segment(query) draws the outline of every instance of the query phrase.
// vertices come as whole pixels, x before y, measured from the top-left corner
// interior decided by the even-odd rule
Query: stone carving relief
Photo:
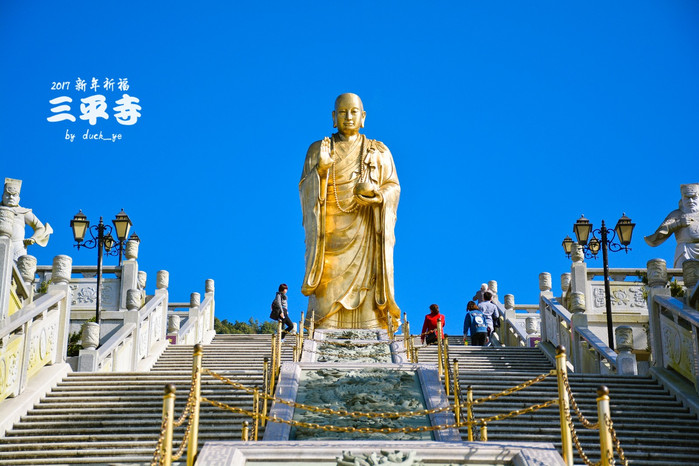
[[[383,450],[378,453],[376,451],[369,454],[360,453],[355,455],[348,451],[343,451],[342,456],[337,458],[337,465],[340,466],[418,466],[424,466],[422,459],[417,457],[415,451],[404,452],[396,450],[392,452]]]
[[[647,307],[647,303],[643,296],[644,292],[644,287],[640,284],[639,286],[611,287],[611,299],[612,307],[628,309],[639,308],[643,309]],[[605,309],[605,294],[604,287],[601,283],[600,285],[592,285],[593,303],[595,309]]]
[[[97,291],[96,282],[90,282],[86,283],[73,283],[69,285],[72,292],[72,299],[71,306],[79,308],[86,308],[96,305]],[[118,310],[118,281],[108,281],[102,283],[100,300],[102,309],[107,310]]]
[[[148,326],[146,321],[139,327],[139,333],[138,356],[140,360],[145,356],[147,352],[148,338]]]
[[[663,345],[663,357],[666,367],[670,367],[691,380],[694,380],[693,367],[694,363],[692,353],[691,355],[692,344],[691,333],[680,327],[673,321],[665,317],[661,317],[661,330]]]

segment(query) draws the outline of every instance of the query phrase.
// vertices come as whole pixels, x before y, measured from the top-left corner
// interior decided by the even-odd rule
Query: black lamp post
[[[132,223],[128,216],[122,209],[112,222],[114,224],[114,228],[103,223],[103,217],[100,217],[99,224],[91,226],[89,221],[81,210],[73,218],[70,223],[78,250],[82,247],[89,249],[93,249],[97,248],[98,253],[97,274],[96,305],[96,322],[100,323],[100,310],[101,304],[100,293],[102,278],[102,264],[103,254],[109,256],[119,256],[119,265],[121,265],[122,259],[123,245],[129,232]],[[85,240],[86,233],[89,233],[91,239]],[[117,236],[117,241],[112,235],[113,230]],[[114,249],[115,244],[119,249]]]
[[[615,252],[623,250],[628,253],[633,231],[635,225],[624,213],[615,226],[614,230],[607,229],[603,219],[600,229],[593,229],[591,222],[582,215],[575,224],[573,228],[578,244],[582,246],[586,258],[596,258],[602,248],[606,313],[609,347],[614,351],[614,336],[608,261],[608,251]],[[574,242],[568,235],[564,240],[562,245],[567,256],[570,257]],[[613,242],[618,237],[619,243]]]

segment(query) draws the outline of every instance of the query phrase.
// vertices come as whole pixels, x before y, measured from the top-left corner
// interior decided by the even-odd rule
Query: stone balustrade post
[[[568,296],[572,278],[572,274],[568,272],[561,275],[561,303],[565,305]]]
[[[586,311],[585,293],[579,291],[570,292],[571,334],[571,357],[570,359],[575,367],[576,371],[580,371],[583,365],[582,351],[578,344],[580,340],[578,337],[578,331],[579,329],[588,327],[588,321]]]
[[[578,243],[574,243],[573,248],[572,257],[573,261],[571,266],[570,279],[569,295],[575,292],[579,292],[585,295],[585,301],[586,303],[589,297],[587,294],[587,266],[584,260],[584,255],[583,248]]]
[[[499,301],[498,292],[498,285],[496,280],[492,280],[488,281],[488,291],[492,292],[493,297],[493,301]]]
[[[199,321],[198,319],[202,318],[200,314],[200,308],[201,298],[200,293],[196,292],[192,292],[190,296],[190,305],[189,318],[194,324],[194,332],[195,338],[194,343],[199,343],[202,341],[203,335],[200,334],[199,329]]]
[[[647,262],[648,291],[647,304],[648,302],[649,325],[649,335],[653,365],[663,366],[663,349],[662,334],[660,324],[658,308],[655,302],[655,296],[670,296],[671,294],[668,284],[667,266],[665,260],[656,258]]]
[[[37,266],[37,260],[34,256],[28,255],[23,255],[18,258],[17,262],[17,266],[28,293],[28,301],[30,304],[33,300],[34,290],[34,284]]]
[[[57,338],[57,347],[55,363],[61,362],[65,362],[69,337],[72,296],[72,292],[69,285],[70,279],[72,275],[72,257],[65,255],[59,255],[54,257],[52,264],[52,277],[51,282],[48,287],[48,293],[64,292],[66,297],[63,301],[59,303],[59,324]]]
[[[615,333],[616,347],[618,351],[617,360],[617,374],[622,375],[637,375],[638,372],[637,367],[636,356],[632,352],[634,344],[633,341],[633,329],[629,326],[622,325],[615,328]]]
[[[125,254],[126,260],[122,262],[122,266],[120,282],[120,292],[119,309],[122,310],[127,308],[127,291],[133,289],[138,289],[138,276],[139,272],[137,259],[138,255],[138,246],[139,242],[135,241],[126,241]]]
[[[693,259],[684,261],[682,265],[684,286],[686,287],[685,300],[686,304],[691,305],[691,298],[694,294],[696,290],[697,284],[699,281],[699,260]]]
[[[547,323],[549,317],[542,299],[544,297],[549,298],[553,298],[553,294],[551,291],[551,275],[547,272],[539,273],[539,280],[540,300],[539,307],[541,322],[541,332],[542,342],[550,341],[552,335],[549,335],[549,329]]]
[[[156,286],[155,297],[158,298],[164,294],[163,300],[162,317],[162,327],[161,331],[163,336],[169,334],[168,327],[168,311],[169,295],[168,291],[169,281],[169,272],[165,270],[159,270],[156,275]]]
[[[210,299],[210,307],[208,310],[207,319],[206,323],[205,330],[214,330],[215,301],[214,297],[215,291],[215,283],[213,279],[207,279],[205,283],[205,299]]]

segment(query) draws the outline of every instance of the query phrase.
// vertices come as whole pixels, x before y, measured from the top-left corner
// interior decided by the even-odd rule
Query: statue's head
[[[681,193],[682,197],[680,202],[682,211],[687,213],[690,212],[695,212],[699,211],[699,183],[695,183],[691,184],[685,184],[681,185]]]
[[[15,207],[19,205],[20,196],[19,198],[21,187],[22,181],[16,179],[6,178],[5,181],[4,190],[2,198],[2,205],[10,207]]]
[[[332,115],[333,121],[333,127],[337,128],[340,133],[346,136],[357,135],[360,129],[364,127],[366,112],[364,111],[362,102],[358,95],[351,93],[345,93],[337,97]]]

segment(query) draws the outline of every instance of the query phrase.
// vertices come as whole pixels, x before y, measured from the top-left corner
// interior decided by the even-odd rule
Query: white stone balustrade
[[[214,295],[215,291],[214,280],[208,279],[205,283],[205,293],[203,302],[199,293],[191,293],[189,303],[170,303],[168,317],[169,325],[167,337],[171,344],[182,344],[191,345],[199,343],[209,344],[215,335],[214,325],[215,303]]]

